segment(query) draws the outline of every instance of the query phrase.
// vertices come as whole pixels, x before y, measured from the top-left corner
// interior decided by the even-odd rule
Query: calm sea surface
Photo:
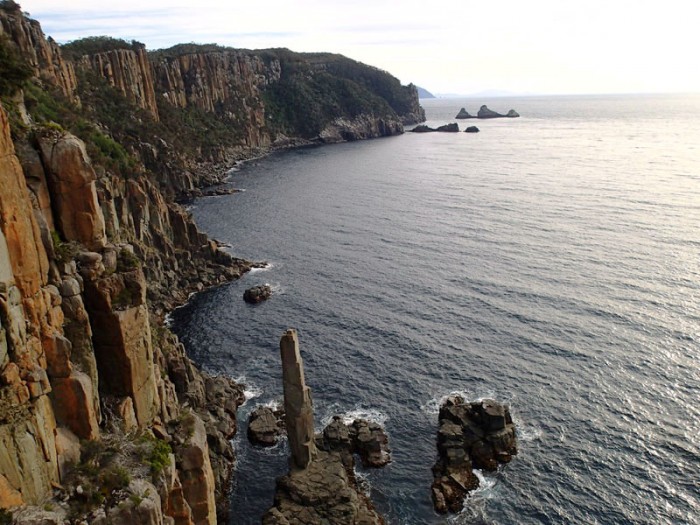
[[[198,200],[192,210],[200,227],[239,256],[271,263],[270,269],[252,272],[238,282],[199,294],[173,314],[173,325],[195,360],[207,369],[242,379],[253,398],[240,410],[240,429],[235,441],[238,458],[230,524],[254,524],[272,503],[275,477],[287,472],[286,442],[271,451],[252,448],[245,439],[247,416],[256,405],[281,401],[282,391],[278,341],[285,328],[297,327],[319,430],[332,414],[365,415],[384,423],[390,435],[394,461],[384,469],[364,472],[374,500],[390,524],[486,523],[491,524],[700,524],[700,96],[594,96],[422,101],[431,126],[449,123],[463,105],[473,115],[483,102],[496,111],[518,110],[522,118],[460,122],[461,129],[476,123],[481,133],[404,134],[398,137],[291,151],[244,165],[229,181],[244,193]],[[433,514],[430,497],[431,467],[436,458],[437,407],[442,397],[457,390],[471,399],[490,397],[510,403],[518,429],[520,453],[512,463],[484,477],[461,515],[447,518]],[[267,282],[276,290],[270,301],[253,307],[242,302],[244,288]]]

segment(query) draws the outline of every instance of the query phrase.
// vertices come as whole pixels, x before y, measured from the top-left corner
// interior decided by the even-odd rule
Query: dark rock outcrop
[[[359,456],[364,467],[377,468],[387,465],[391,460],[391,453],[388,443],[388,436],[380,424],[362,419],[357,419],[346,425],[340,416],[334,416],[332,420],[316,439],[317,447],[323,450],[337,452],[344,456],[344,463],[352,463],[351,455],[355,454]]]
[[[356,524],[377,525],[385,523],[382,517],[377,514],[368,498],[359,491],[353,468],[354,462],[351,452],[353,440],[347,427],[338,417],[329,425],[323,435],[314,440],[310,390],[305,384],[302,364],[295,330],[290,330],[282,337],[280,345],[282,355],[287,433],[289,437],[291,453],[289,473],[277,480],[274,505],[263,517],[263,525],[289,525],[293,523],[303,523],[307,525],[341,524]],[[364,428],[371,434],[369,428],[360,423],[358,427]],[[364,443],[373,440],[369,437]]]
[[[256,304],[266,300],[270,298],[272,294],[272,289],[270,285],[266,284],[248,288],[250,289],[245,290],[243,297],[245,301],[252,304]]]
[[[439,458],[433,469],[434,481],[432,487],[432,497],[435,509],[438,513],[459,512],[463,507],[464,496],[479,485],[478,478],[473,474],[472,469],[496,470],[499,463],[508,463],[517,452],[515,429],[508,407],[493,400],[485,400],[469,403],[459,396],[451,396],[441,406],[439,416],[438,446]]]
[[[468,126],[465,130],[465,132],[470,133],[476,133],[480,132],[479,128],[476,126]]]
[[[457,119],[466,119],[477,118],[474,116],[470,115],[464,107],[463,106],[455,117]]]
[[[498,113],[490,109],[486,105],[482,105],[479,110],[477,114],[477,118],[481,119],[502,118],[516,118],[520,116],[515,110],[511,109],[506,115]]]
[[[444,125],[438,127],[437,130],[439,132],[459,132],[459,127],[457,123],[452,123]]]
[[[277,444],[281,436],[285,433],[284,412],[281,408],[274,409],[267,406],[262,406],[257,408],[250,414],[248,422],[247,435],[250,442],[255,445],[266,446],[273,446]]]
[[[411,131],[415,133],[420,133],[433,132],[438,131],[434,128],[432,128],[426,125],[419,125],[414,128]]]

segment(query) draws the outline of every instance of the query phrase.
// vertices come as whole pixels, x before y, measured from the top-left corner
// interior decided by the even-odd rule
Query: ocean
[[[231,173],[228,184],[244,192],[200,199],[191,207],[198,226],[238,256],[270,264],[233,283],[200,293],[172,314],[173,326],[194,360],[210,372],[227,374],[244,382],[250,398],[239,412],[240,428],[234,441],[237,457],[230,524],[256,524],[273,501],[275,477],[287,472],[287,443],[271,449],[255,449],[246,440],[247,416],[256,405],[282,402],[279,338],[287,327],[297,328],[319,431],[334,414],[382,421],[389,433],[393,462],[383,469],[358,471],[388,524],[700,524],[700,95],[618,95],[422,100],[431,127],[452,122],[462,106],[474,115],[482,103],[503,114],[513,107],[522,118],[460,121],[460,129],[477,124],[481,133],[412,133],[376,140],[291,150],[246,163]],[[517,428],[519,455],[496,473],[481,473],[481,487],[468,498],[464,513],[449,517],[434,514],[430,497],[440,399],[455,391],[472,400],[488,397],[509,403]],[[246,287],[269,282],[275,291],[269,301],[252,307],[241,299]]]

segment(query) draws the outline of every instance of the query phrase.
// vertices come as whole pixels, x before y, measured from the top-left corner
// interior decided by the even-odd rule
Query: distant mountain
[[[416,86],[418,93],[419,100],[420,99],[427,99],[436,98],[435,95],[434,95],[424,88],[417,86]]]

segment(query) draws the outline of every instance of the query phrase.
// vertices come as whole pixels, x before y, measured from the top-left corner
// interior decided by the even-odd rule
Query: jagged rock
[[[465,129],[465,132],[470,133],[477,133],[480,131],[478,127],[476,126],[470,126]]]
[[[253,287],[245,290],[243,297],[245,301],[252,304],[256,304],[266,300],[272,295],[272,289],[270,285],[265,284]]]
[[[128,488],[129,497],[123,500],[119,504],[108,509],[103,516],[93,520],[93,525],[164,525],[164,519],[160,498],[157,490],[153,484],[145,480],[138,479],[130,482]]]
[[[247,435],[249,440],[252,444],[263,446],[272,446],[276,444],[284,431],[284,412],[281,408],[275,409],[266,406],[262,406],[255,409],[249,416]]]
[[[438,127],[437,130],[439,132],[457,132],[459,131],[459,127],[457,123],[451,123],[449,124],[443,125]]]
[[[368,525],[383,524],[384,520],[375,511],[366,497],[358,492],[354,478],[346,469],[337,453],[318,451],[314,460],[304,469],[294,469],[287,475],[277,480],[277,489],[275,497],[275,506],[263,516],[263,525],[279,525],[287,523],[303,523],[307,525],[340,524],[364,524]]]
[[[78,67],[88,68],[104,78],[111,85],[121,92],[130,100],[150,113],[154,120],[158,121],[159,117],[154,86],[153,70],[145,46],[139,43],[132,43],[128,49],[115,49],[82,57],[78,63]]]
[[[66,511],[60,507],[53,509],[48,509],[36,507],[27,507],[14,512],[12,524],[17,525],[64,525],[66,521],[67,515]]]
[[[478,402],[468,403],[460,396],[449,396],[441,406],[439,416],[438,444],[439,458],[433,469],[434,480],[431,491],[435,510],[440,513],[462,511],[464,498],[468,492],[478,487],[478,479],[472,472],[473,467],[489,470],[495,470],[499,463],[508,463],[517,452],[515,429],[508,407],[493,400],[486,399]]]
[[[184,497],[192,511],[193,520],[198,524],[216,524],[215,480],[210,461],[206,430],[203,422],[196,414],[190,414],[180,429],[184,444],[177,449],[178,465]]]
[[[47,177],[53,205],[57,212],[56,223],[65,240],[81,242],[90,249],[98,250],[104,247],[106,243],[104,216],[98,202],[95,182],[97,178],[82,141],[70,133],[56,133],[52,132],[39,137],[38,141],[44,166],[47,168]]]
[[[305,385],[302,362],[295,330],[288,330],[281,338],[280,346],[282,358],[287,433],[289,437],[291,454],[289,475],[278,478],[274,505],[263,517],[263,525],[279,525],[302,523],[306,525],[343,524],[354,524],[377,525],[386,523],[373,508],[368,498],[359,491],[353,470],[354,464],[351,454],[346,447],[356,440],[366,444],[372,441],[370,426],[367,422],[360,422],[354,427],[355,439],[351,438],[352,432],[345,426],[340,418],[334,418],[322,435],[313,440],[313,417],[309,387]],[[358,433],[363,433],[363,439],[357,439]],[[374,449],[373,445],[367,445],[367,449]],[[316,441],[324,450],[317,448]]]
[[[437,130],[426,125],[419,125],[415,127],[410,131],[417,133],[433,132]]]
[[[383,467],[391,461],[390,450],[388,446],[388,437],[384,429],[378,423],[360,419],[355,419],[349,428],[349,435],[353,444],[353,451],[360,455],[364,467]]]
[[[466,109],[464,107],[462,108],[461,108],[457,115],[454,117],[457,119],[463,119],[476,118],[468,113]]]
[[[70,469],[79,463],[81,455],[80,440],[72,431],[67,428],[59,426],[56,430],[56,447],[59,470],[61,480],[65,479]]]
[[[396,135],[404,133],[403,124],[400,119],[383,118],[379,118],[373,115],[367,115],[363,114],[351,119],[342,117],[336,119],[325,127],[319,135],[319,140],[324,143],[334,143],[361,140],[370,138]]]

